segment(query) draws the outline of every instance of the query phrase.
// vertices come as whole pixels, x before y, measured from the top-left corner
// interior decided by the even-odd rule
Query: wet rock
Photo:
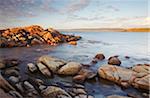
[[[71,45],[77,45],[77,42],[75,41],[74,41],[67,42]]]
[[[19,76],[19,72],[16,70],[12,68],[12,70],[10,67],[8,70],[7,68],[4,72],[5,75],[10,76],[12,75],[18,77]]]
[[[115,65],[120,65],[121,63],[121,61],[117,58],[119,57],[110,57],[108,60],[108,64]]]
[[[24,86],[27,90],[31,89],[34,89],[34,87],[27,81],[24,82]]]
[[[19,82],[19,78],[14,76],[10,76],[9,79],[9,81],[13,83],[14,84],[15,84]]]
[[[15,90],[14,87],[13,87],[5,80],[1,74],[0,75],[0,88],[2,88],[6,91]]]
[[[77,75],[73,77],[73,81],[77,83],[83,83],[85,81],[86,77],[83,75]]]
[[[80,88],[73,88],[73,92],[78,95],[79,94],[87,94],[85,90]]]
[[[40,85],[39,88],[41,91],[47,88],[46,87],[45,85],[44,85]]]
[[[81,75],[83,75],[87,78],[85,79],[90,79],[94,78],[97,74],[91,70],[89,69],[82,68],[79,72],[78,74]]]
[[[15,84],[15,86],[18,90],[19,92],[24,93],[24,88],[22,86],[22,82],[18,82],[20,83]]]
[[[124,96],[116,95],[109,95],[111,96],[107,96],[107,98],[133,98],[131,97]]]
[[[72,98],[66,91],[58,87],[52,86],[48,86],[47,88],[42,91],[41,90],[41,95],[42,93],[43,97],[55,98],[59,98],[57,97],[61,95],[66,96],[63,98]]]
[[[34,72],[38,71],[37,70],[36,64],[35,66],[33,63],[29,63],[27,64],[29,71]]]
[[[62,75],[73,75],[77,74],[80,70],[81,68],[81,64],[76,62],[70,62],[68,63],[62,67],[58,70],[58,73]]]
[[[94,97],[90,95],[80,94],[74,97],[75,98],[94,98]]]
[[[37,63],[37,66],[42,74],[48,77],[51,77],[51,73],[46,66],[41,63]]]
[[[43,83],[45,82],[40,79],[35,79],[35,83],[39,86],[43,84],[45,84]]]
[[[12,96],[7,93],[5,93],[3,89],[0,88],[0,98],[14,98]]]
[[[16,91],[9,91],[9,94],[13,96],[13,98],[23,98],[23,96],[19,93]]]
[[[42,56],[37,60],[40,62],[44,63],[46,66],[47,64],[47,66],[52,72],[57,73],[57,71],[60,67],[61,66],[65,64],[66,62],[66,61],[58,59],[59,58],[56,58],[46,55]]]
[[[101,60],[105,59],[105,58],[104,54],[100,53],[98,54],[93,58],[99,59],[97,60]]]

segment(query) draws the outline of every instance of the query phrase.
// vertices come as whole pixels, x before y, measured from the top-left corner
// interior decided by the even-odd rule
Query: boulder
[[[112,81],[116,83],[125,87],[127,87],[131,85],[136,88],[139,89],[149,90],[150,86],[149,80],[150,76],[150,74],[147,72],[149,71],[147,71],[143,69],[144,70],[139,70],[139,69],[139,66],[137,71],[136,67],[137,69],[137,66],[135,66],[131,69],[128,69],[121,67],[113,65],[104,65],[102,66],[98,69],[98,71],[99,77]],[[140,67],[141,68],[143,68],[145,65],[140,65],[143,66],[143,67]],[[139,74],[141,74],[140,76],[139,78]],[[149,65],[148,67],[150,67]]]
[[[117,58],[119,57],[110,57],[108,60],[108,64],[115,65],[120,65],[121,63],[121,61]]]
[[[41,63],[37,63],[37,66],[41,73],[46,76],[49,77],[53,76],[52,75],[51,73],[46,66]]]
[[[36,64],[35,66],[33,63],[28,63],[27,65],[30,72],[36,72],[37,70]]]
[[[6,66],[4,60],[0,59],[0,69],[7,67]]]
[[[98,54],[94,57],[94,59],[97,58],[95,59],[101,60],[105,59],[105,58],[104,54],[100,53]]]
[[[85,81],[86,77],[83,75],[77,75],[73,77],[73,81],[77,83],[83,83]]]
[[[58,74],[65,75],[73,75],[77,74],[80,70],[82,66],[81,65],[80,63],[74,62],[68,62],[67,64],[63,66],[58,70]]]
[[[14,84],[15,84],[19,82],[19,78],[14,76],[10,76],[9,79],[9,81],[13,83]]]
[[[50,97],[48,98],[57,98],[61,95],[63,95],[63,97],[60,97],[59,98],[72,98],[66,91],[58,87],[54,86],[48,86],[47,88],[41,91],[41,95],[42,94],[44,98],[46,97],[46,98]]]
[[[40,62],[44,63],[46,66],[47,64],[47,66],[52,72],[57,73],[57,71],[60,67],[66,63],[66,61],[58,59],[59,58],[56,58],[46,55],[42,56],[37,60]]]

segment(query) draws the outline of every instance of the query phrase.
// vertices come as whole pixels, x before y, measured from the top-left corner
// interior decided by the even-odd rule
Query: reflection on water
[[[82,40],[78,41],[78,45],[74,46],[66,44],[62,44],[57,46],[41,45],[34,46],[29,48],[24,47],[10,48],[6,48],[0,49],[0,57],[3,58],[17,58],[21,60],[22,62],[20,66],[21,72],[23,73],[21,73],[24,77],[28,77],[24,73],[26,69],[26,64],[30,62],[35,62],[37,58],[41,56],[46,54],[67,60],[75,61],[88,64],[97,53],[102,52],[106,57],[106,59],[110,57],[111,56],[118,55],[122,62],[122,66],[126,67],[130,67],[136,64],[141,63],[149,63],[150,61],[150,55],[148,55],[148,33],[129,33],[125,32],[125,33],[121,32],[115,33],[114,32],[102,33],[103,32],[97,33],[92,32],[84,33],[86,32],[78,33],[72,32],[69,34],[73,34],[83,36]],[[101,80],[99,83],[97,78],[96,80],[97,82],[90,81],[85,84],[87,88],[88,92],[95,95],[95,98],[102,98],[107,95],[113,94],[126,95],[126,92],[130,92],[131,91],[139,94],[139,92],[134,89],[125,90],[123,90],[119,87],[114,84]],[[103,60],[105,61],[100,62],[93,67],[93,70],[97,70],[99,66],[107,63],[107,60]],[[56,76],[53,80],[59,82],[66,80],[70,81],[70,79],[68,78],[61,78]],[[127,59],[123,56],[128,56],[131,58]],[[48,78],[47,82],[52,81],[51,79],[49,80]],[[38,75],[36,75],[40,77],[42,76]]]

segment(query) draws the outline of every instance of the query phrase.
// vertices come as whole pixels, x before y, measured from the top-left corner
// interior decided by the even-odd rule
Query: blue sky
[[[82,28],[119,28],[140,27],[146,27],[150,26],[150,18],[148,14],[148,3],[150,6],[150,0],[0,0],[0,28],[4,28],[22,26],[32,25],[35,24],[40,25],[46,28],[49,27],[53,27],[59,29],[63,29]]]

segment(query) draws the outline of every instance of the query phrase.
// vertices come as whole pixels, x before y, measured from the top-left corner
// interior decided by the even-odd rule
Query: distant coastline
[[[59,29],[59,31],[72,32],[77,32],[75,31],[82,32],[150,32],[150,28],[81,28],[79,29]]]

